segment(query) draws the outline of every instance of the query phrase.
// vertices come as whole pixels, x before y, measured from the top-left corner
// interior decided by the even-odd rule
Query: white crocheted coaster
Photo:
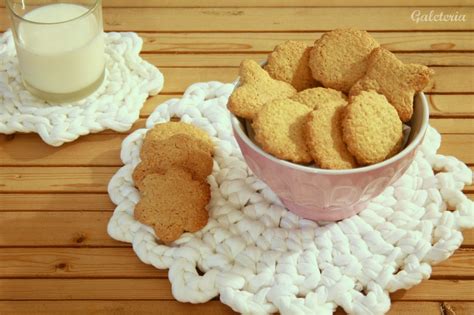
[[[414,286],[431,274],[431,265],[446,259],[461,245],[463,239],[460,229],[474,226],[474,205],[462,192],[463,185],[471,183],[472,175],[470,169],[457,159],[436,154],[441,138],[435,130],[430,128],[415,161],[401,178],[374,200],[359,215],[334,223],[314,222],[300,218],[285,209],[275,195],[249,171],[232,134],[230,118],[226,108],[227,99],[234,85],[212,82],[195,84],[189,87],[181,99],[172,99],[159,106],[148,119],[146,127],[165,122],[176,116],[207,131],[215,142],[216,150],[213,174],[207,178],[212,188],[212,198],[209,208],[210,219],[206,227],[196,233],[186,233],[170,246],[161,245],[154,235],[153,229],[134,220],[133,210],[140,197],[131,180],[132,169],[139,161],[139,151],[146,129],[137,130],[125,139],[122,145],[121,156],[124,166],[114,175],[109,185],[109,195],[117,207],[108,225],[108,233],[115,239],[133,244],[133,249],[142,261],[161,269],[168,268],[174,297],[182,302],[202,303],[220,294],[220,300],[236,311],[249,314],[264,314],[278,311],[282,314],[331,314],[339,304],[349,314],[382,314],[390,309],[389,293]]]
[[[138,119],[140,110],[148,96],[157,94],[163,87],[163,76],[157,68],[142,59],[139,55],[142,45],[142,40],[136,33],[104,33],[106,46],[106,73],[105,80],[96,92],[81,101],[65,104],[50,104],[35,97],[25,89],[21,81],[12,32],[9,30],[0,36],[0,133],[9,134],[17,132],[36,132],[47,143],[54,146],[58,146],[76,139],[80,136],[101,131],[105,129],[111,129],[121,132],[129,130],[134,122]]]

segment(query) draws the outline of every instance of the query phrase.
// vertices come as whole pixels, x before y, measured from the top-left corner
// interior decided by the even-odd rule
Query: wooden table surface
[[[143,57],[160,68],[165,77],[165,86],[161,94],[147,101],[133,129],[142,127],[147,116],[159,104],[169,98],[181,95],[188,85],[195,82],[215,80],[230,82],[237,76],[239,62],[246,57],[261,61],[277,43],[289,39],[303,40],[312,43],[323,31],[350,26],[368,30],[385,47],[395,52],[403,61],[420,63],[431,66],[436,72],[434,83],[427,91],[431,106],[431,122],[443,135],[440,153],[455,156],[474,167],[474,14],[473,1],[461,0],[447,1],[423,0],[414,5],[409,0],[391,1],[366,0],[354,5],[341,0],[320,1],[188,0],[179,1],[139,0],[104,0],[104,21],[106,31],[136,31],[144,38]],[[217,299],[202,305],[181,304],[173,300],[166,270],[158,270],[139,261],[129,244],[117,242],[107,235],[106,226],[114,208],[107,194],[107,185],[111,177],[121,165],[119,154],[121,142],[128,135],[105,131],[56,148],[45,145],[36,134],[0,135],[0,314],[42,312],[48,314],[81,313],[150,313],[173,314],[184,313],[231,314],[231,310]],[[433,268],[432,277],[412,289],[391,294],[393,305],[389,314],[474,314],[474,232],[464,231],[465,241],[451,258]],[[466,14],[466,22],[415,22],[410,19],[413,10],[420,10],[421,14],[437,13]],[[0,32],[10,26],[5,7],[0,7]],[[474,186],[468,186],[464,191],[473,199]]]

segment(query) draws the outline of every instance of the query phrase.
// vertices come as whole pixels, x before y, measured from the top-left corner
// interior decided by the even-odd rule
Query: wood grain
[[[104,27],[106,31],[142,31],[165,32],[183,32],[210,31],[214,32],[237,31],[267,32],[284,31],[324,31],[344,27],[352,27],[374,31],[394,30],[398,31],[435,30],[443,31],[448,30],[472,30],[473,26],[468,23],[474,18],[474,7],[462,7],[462,14],[466,15],[466,22],[458,21],[447,22],[443,21],[435,22],[417,23],[411,19],[413,8],[405,7],[363,7],[346,7],[332,8],[328,7],[310,8],[242,8],[149,8],[145,10],[138,8],[104,8],[103,12],[104,20]],[[0,30],[5,30],[10,24],[5,8],[0,8]],[[458,8],[443,9],[438,7],[423,7],[423,13],[428,14],[431,10],[454,14]],[[343,19],[334,19],[334,16],[343,16]],[[318,23],[313,23],[316,15]]]
[[[143,52],[180,53],[215,53],[224,52],[236,54],[240,53],[271,52],[277,44],[289,39],[303,41],[310,45],[324,33],[320,32],[298,32],[266,33],[207,33],[203,32],[191,33],[138,33],[144,40]],[[474,38],[470,32],[371,32],[371,34],[383,47],[392,51],[403,52],[438,51],[474,51]]]
[[[0,278],[32,278],[36,277],[47,278],[167,278],[168,271],[157,269],[140,261],[132,249],[128,248],[3,248],[0,252]],[[474,277],[474,249],[468,248],[462,248],[457,251],[447,260],[433,267],[432,278],[441,279],[458,279],[462,277],[466,279]]]
[[[167,279],[0,279],[0,300],[98,300],[169,300],[173,298],[171,294],[171,285]],[[426,280],[409,290],[401,290],[391,295],[392,300],[415,301],[468,301],[474,299],[474,280]]]

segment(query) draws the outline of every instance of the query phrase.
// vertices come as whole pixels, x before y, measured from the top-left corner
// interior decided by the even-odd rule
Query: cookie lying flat
[[[368,57],[371,51],[379,45],[367,32],[353,29],[337,29],[322,35],[315,43],[310,53],[310,66],[313,77],[327,87],[342,91],[347,93],[355,82],[363,76],[367,68]]]
[[[370,55],[367,72],[350,90],[350,95],[358,95],[361,91],[374,90],[385,95],[388,100],[396,109],[400,118],[404,123],[411,119],[413,112],[413,99],[415,93],[423,90],[430,81],[434,71],[425,66],[416,64],[403,64],[393,53],[381,47],[374,50]]]
[[[147,142],[151,140],[164,140],[174,135],[179,134],[185,134],[192,137],[200,140],[204,143],[202,148],[208,152],[212,155],[214,151],[214,146],[212,141],[208,134],[204,131],[197,127],[193,125],[182,122],[175,122],[171,121],[165,123],[157,124],[147,132],[143,143],[143,147],[147,147]]]
[[[142,223],[153,227],[155,231],[156,236],[165,243],[169,243],[179,238],[182,233],[187,232],[196,232],[207,224],[208,214],[206,207],[210,200],[210,186],[205,182],[193,179],[191,173],[179,168],[171,168],[164,174],[150,174],[145,177],[139,186],[140,192],[140,200],[136,206],[134,212],[134,217]]]
[[[252,125],[255,132],[255,140],[261,145],[262,149],[278,158],[287,160],[298,163],[310,163],[312,159],[307,150],[303,135],[306,116],[312,110],[304,105],[289,99],[281,99],[272,101],[266,104],[257,115]]]
[[[136,185],[139,185],[145,176],[152,173],[159,173],[163,174],[167,169],[174,167],[180,167],[185,169],[191,173],[194,179],[205,180],[211,174],[213,166],[213,160],[209,152],[205,151],[205,142],[185,134],[178,134],[163,140],[154,140],[150,139],[143,144],[140,155],[142,161],[138,164],[133,173],[132,177]]]
[[[269,73],[272,78],[289,83],[298,91],[301,91],[316,86],[317,83],[312,76],[309,66],[309,55],[311,48],[306,43],[299,41],[294,41],[290,40],[276,46],[273,52],[268,56],[267,63],[264,68]]]
[[[326,105],[310,113],[307,118],[305,129],[305,137],[308,150],[310,154],[318,166],[325,169],[349,169],[358,166],[355,160],[348,150],[343,140],[341,124],[344,112],[344,105]]]
[[[341,92],[333,89],[327,88],[317,87],[315,88],[307,89],[298,93],[291,97],[291,99],[298,102],[308,106],[312,109],[317,109],[323,106],[328,104],[339,105],[345,105],[347,102],[347,97]]]
[[[366,165],[380,162],[395,154],[400,150],[403,140],[402,123],[395,109],[387,100],[384,96],[372,91],[362,93],[352,98],[350,102],[345,109],[345,116],[342,123],[343,131],[343,138],[349,151],[356,159],[360,165]]]
[[[247,119],[253,120],[257,113],[264,104],[274,99],[285,98],[289,97],[295,94],[296,90],[291,84],[271,78],[269,74],[263,69],[254,60],[244,60],[240,66],[240,86],[236,88],[230,97],[228,103],[228,109],[237,116]]]

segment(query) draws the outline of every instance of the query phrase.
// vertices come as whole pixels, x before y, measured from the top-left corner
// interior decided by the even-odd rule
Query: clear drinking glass
[[[55,102],[69,102],[83,98],[95,91],[101,84],[104,78],[105,66],[104,45],[101,0],[82,0],[70,1],[38,0],[34,1],[22,0],[6,0],[10,15],[18,59],[23,82],[26,88],[35,95],[45,100]]]

